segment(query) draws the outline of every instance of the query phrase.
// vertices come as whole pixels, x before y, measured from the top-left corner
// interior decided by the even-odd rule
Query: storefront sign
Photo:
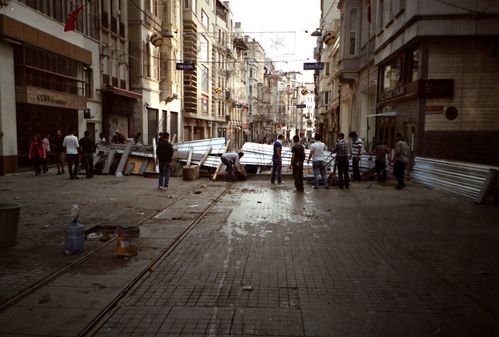
[[[425,106],[425,113],[428,114],[443,114],[444,110],[444,106],[443,106],[437,105],[439,106]]]
[[[420,97],[425,98],[436,98],[449,97],[453,97],[453,93],[454,81],[453,79],[431,79],[427,80],[419,80],[419,88],[418,92]]]
[[[16,98],[19,103],[24,103],[36,105],[59,107],[70,109],[75,109],[82,110],[86,109],[86,97],[76,95],[53,91],[35,87],[28,86],[24,87],[17,87],[15,91],[25,91],[25,95],[17,95],[16,93]]]

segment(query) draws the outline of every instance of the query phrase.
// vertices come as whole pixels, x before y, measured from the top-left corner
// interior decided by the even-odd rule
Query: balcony
[[[355,57],[353,58],[344,58],[338,61],[336,69],[334,76],[338,78],[341,83],[346,83],[351,84],[359,80],[360,64],[360,57]]]

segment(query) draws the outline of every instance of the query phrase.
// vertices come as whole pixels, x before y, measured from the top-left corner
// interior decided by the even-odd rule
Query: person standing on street
[[[322,180],[325,188],[327,189],[329,188],[328,183],[326,172],[325,159],[324,157],[325,145],[321,140],[321,135],[316,132],[315,137],[315,141],[310,147],[310,154],[307,162],[309,163],[311,158],[313,159],[312,161],[314,177],[314,189],[319,189],[319,184],[318,180],[319,174],[322,176]]]
[[[294,181],[297,192],[304,192],[303,173],[303,166],[305,158],[305,151],[304,146],[300,143],[300,139],[298,135],[294,135],[293,138],[294,145],[291,150],[292,151],[291,164]]]
[[[221,160],[223,164],[227,167],[228,177],[229,180],[236,181],[237,179],[234,170],[239,168],[240,164],[240,158],[245,154],[242,152],[237,153],[233,152],[226,152],[221,156]]]
[[[408,144],[404,140],[401,133],[397,133],[396,138],[397,142],[396,143],[394,156],[393,160],[394,164],[393,168],[395,177],[397,181],[396,189],[402,189],[406,186],[404,182],[405,167],[408,162],[409,148]]]
[[[41,165],[46,158],[46,155],[45,148],[42,142],[41,138],[42,137],[38,134],[33,137],[33,139],[30,143],[29,152],[29,159],[32,161],[33,167],[35,171],[35,176],[36,176],[40,175],[41,171]]]
[[[375,153],[375,165],[377,176],[377,181],[380,182],[386,182],[387,175],[386,170],[386,158],[389,153],[388,154],[388,149],[387,145],[383,144],[378,144],[375,148],[374,155]]]
[[[86,178],[88,179],[93,177],[93,158],[96,150],[96,146],[92,140],[89,136],[89,132],[85,130],[84,135],[79,141],[80,149],[82,156],[82,164],[85,170],[86,174]]]
[[[57,175],[64,174],[64,149],[63,144],[64,138],[61,130],[57,130],[51,148],[55,155],[56,164],[57,168]]]
[[[338,171],[340,189],[349,189],[349,175],[348,170],[349,170],[348,147],[348,143],[344,139],[344,133],[339,133],[337,142],[333,151],[332,152],[337,154],[335,159]]]
[[[45,149],[46,155],[45,159],[42,161],[43,165],[43,173],[47,173],[48,171],[48,166],[49,156],[51,151],[50,142],[50,134],[47,133],[45,137],[42,140],[43,145]]]
[[[160,137],[157,145],[156,152],[157,163],[159,164],[159,175],[158,190],[164,190],[168,189],[170,174],[170,164],[172,161],[173,154],[174,152],[172,144],[169,141],[169,132],[163,132],[165,133],[160,133]]]
[[[74,134],[74,130],[70,129],[67,136],[63,139],[63,146],[66,150],[66,154],[68,166],[68,170],[70,175],[70,179],[80,179],[77,177],[79,164],[78,153],[79,143],[77,138]]]
[[[362,142],[355,131],[353,131],[349,133],[349,137],[351,138],[352,142],[351,156],[352,160],[352,168],[353,174],[352,181],[360,181],[360,167],[359,167],[361,156],[362,146]]]
[[[284,137],[281,133],[275,142],[274,141],[273,148],[273,155],[272,159],[273,163],[271,177],[271,184],[274,184],[277,177],[278,186],[283,184],[282,179],[282,152],[283,144],[282,144]]]

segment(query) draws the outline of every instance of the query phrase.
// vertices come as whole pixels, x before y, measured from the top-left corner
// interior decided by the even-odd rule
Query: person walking
[[[310,147],[310,154],[307,163],[309,163],[312,157],[312,162],[314,178],[314,189],[319,189],[319,183],[318,179],[320,174],[322,176],[322,180],[325,188],[327,189],[329,188],[328,183],[326,172],[325,159],[324,157],[325,145],[321,140],[321,135],[316,133],[314,139],[315,137],[315,141]]]
[[[29,158],[32,162],[33,167],[35,172],[35,176],[36,176],[40,175],[41,171],[41,165],[46,158],[46,154],[44,145],[39,134],[36,134],[30,143],[29,150]]]
[[[228,174],[228,179],[234,181],[238,180],[234,172],[235,169],[239,169],[240,163],[240,158],[245,154],[242,152],[237,153],[233,152],[226,152],[221,156],[221,160],[224,165],[226,165]]]
[[[360,181],[360,166],[359,168],[360,163],[362,147],[362,140],[360,139],[355,131],[353,131],[349,133],[349,137],[351,138],[352,142],[351,154],[352,162],[352,168],[353,174],[352,181]]]
[[[57,130],[51,146],[52,151],[54,152],[55,156],[57,171],[57,175],[64,174],[64,149],[63,145],[64,137],[61,130]]]
[[[47,133],[45,137],[42,140],[43,145],[45,149],[46,154],[45,158],[42,162],[43,166],[43,173],[47,173],[48,171],[48,166],[49,156],[51,151],[50,140],[50,134]]]
[[[79,164],[78,153],[79,143],[77,138],[74,134],[74,130],[70,129],[67,136],[65,136],[63,142],[63,146],[66,150],[66,154],[69,174],[70,174],[70,179],[80,179],[77,177]]]
[[[168,131],[163,133],[160,133],[160,137],[157,145],[156,152],[156,163],[159,164],[159,175],[158,190],[164,190],[168,189],[169,184],[170,172],[170,164],[172,161],[173,154],[174,152],[172,144],[169,141],[169,135]]]
[[[102,145],[105,145],[106,143],[106,139],[103,133],[99,133],[99,138],[96,143],[97,148]]]
[[[89,136],[89,132],[85,130],[84,135],[79,141],[80,148],[80,152],[82,156],[82,166],[84,167],[86,174],[86,178],[88,179],[93,177],[93,160],[96,149],[95,143],[93,141]]]
[[[297,192],[304,192],[303,173],[303,166],[305,158],[305,151],[304,146],[300,143],[300,139],[298,135],[294,135],[293,138],[294,145],[291,150],[292,151],[291,164],[294,181]]]
[[[116,129],[115,133],[112,137],[111,140],[111,144],[126,144],[126,140],[125,136],[121,133],[120,129]]]
[[[396,138],[397,142],[396,143],[394,156],[393,161],[394,163],[393,168],[395,177],[397,181],[396,189],[402,189],[406,186],[404,182],[404,177],[406,164],[408,163],[409,147],[407,143],[403,138],[401,133],[397,133]]]
[[[336,159],[335,157],[336,164],[338,171],[338,176],[340,189],[349,189],[349,175],[348,171],[349,171],[348,147],[348,143],[344,139],[344,133],[339,133],[337,142],[333,151],[331,152],[336,153]]]
[[[374,150],[375,160],[375,165],[377,177],[377,181],[380,182],[386,182],[387,175],[386,170],[386,158],[389,153],[388,154],[388,149],[387,145],[383,144],[377,144]]]
[[[284,137],[281,133],[277,138],[273,145],[273,154],[272,161],[273,163],[271,175],[271,184],[274,184],[277,177],[278,186],[283,184],[282,179],[282,152],[283,144],[282,144]]]

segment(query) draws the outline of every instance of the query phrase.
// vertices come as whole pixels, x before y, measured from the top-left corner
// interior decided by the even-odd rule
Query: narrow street
[[[70,182],[58,176],[44,176],[38,179],[25,175],[2,178],[1,200],[23,202],[19,246],[0,251],[3,308],[0,317],[0,336],[360,336],[495,336],[499,334],[499,248],[498,207],[474,205],[470,200],[411,184],[403,191],[396,191],[390,183],[383,186],[373,182],[356,183],[346,192],[336,188],[313,190],[307,185],[305,194],[296,193],[289,176],[284,186],[272,187],[265,177],[253,177],[242,183],[211,182],[205,177],[189,183],[175,177],[168,192],[154,190],[155,180],[138,177],[97,176],[93,179]],[[140,224],[139,255],[126,259],[114,256],[115,242],[87,241],[86,260],[75,264],[81,257],[63,255],[63,230],[71,204],[83,202],[81,221],[88,227],[100,225]],[[70,200],[60,199],[65,194],[74,195]],[[12,301],[13,296],[24,291],[24,295]],[[56,225],[45,228],[46,221]]]

